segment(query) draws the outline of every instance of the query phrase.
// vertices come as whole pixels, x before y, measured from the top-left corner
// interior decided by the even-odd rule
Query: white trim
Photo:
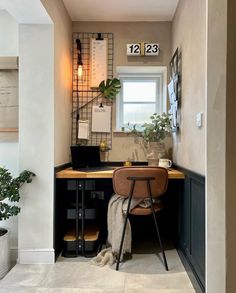
[[[167,72],[167,67],[165,66],[117,66],[116,69],[116,73],[117,75],[122,74],[122,75],[126,73],[129,74],[136,74],[134,73],[141,74],[154,74],[161,73],[165,75]]]
[[[10,260],[11,264],[15,264],[17,260],[18,254],[18,248],[16,246],[12,247],[14,246],[10,247]]]
[[[55,263],[55,258],[54,249],[19,249],[18,252],[18,258],[17,263],[22,264],[51,264]]]

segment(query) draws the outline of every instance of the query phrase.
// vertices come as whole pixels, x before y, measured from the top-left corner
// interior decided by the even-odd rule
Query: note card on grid
[[[98,87],[101,81],[108,79],[107,78],[107,51],[108,53],[107,44],[107,39],[99,40],[91,38],[90,43],[90,87]]]
[[[97,106],[93,106],[92,113],[92,132],[110,132],[111,130],[111,106],[102,106],[104,107]]]
[[[87,120],[79,120],[78,123],[78,139],[89,139],[89,121]]]

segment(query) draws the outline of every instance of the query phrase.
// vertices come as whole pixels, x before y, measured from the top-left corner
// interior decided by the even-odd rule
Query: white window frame
[[[140,80],[140,81],[145,80],[159,80],[159,90],[157,87],[157,98],[155,106],[155,110],[151,114],[155,113],[161,114],[167,111],[167,67],[163,66],[119,66],[116,68],[117,76],[121,81],[121,86],[123,81],[127,81],[129,80],[134,82]],[[120,131],[123,126],[123,91],[122,86],[120,92],[116,98],[116,131]],[[157,107],[159,107],[160,111],[157,111]],[[144,102],[145,104],[150,103],[148,102]]]

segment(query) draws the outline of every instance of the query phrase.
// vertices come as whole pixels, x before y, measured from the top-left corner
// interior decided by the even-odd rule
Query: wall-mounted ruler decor
[[[111,149],[112,145],[112,131],[106,132],[97,130],[96,132],[92,128],[92,116],[95,106],[112,106],[112,101],[106,99],[102,99],[98,87],[99,83],[106,78],[113,78],[113,33],[93,33],[80,32],[76,33],[73,33],[73,87],[72,110],[72,145],[78,144],[89,145],[100,145],[100,143],[105,141],[108,148]],[[83,124],[84,130],[79,132],[78,126]],[[111,114],[107,123],[107,124],[111,126]],[[85,140],[77,137],[87,137]]]

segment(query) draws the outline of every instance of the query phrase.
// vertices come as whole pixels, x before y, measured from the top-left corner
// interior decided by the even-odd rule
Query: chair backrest
[[[113,188],[115,192],[121,196],[127,197],[129,196],[132,183],[132,180],[129,180],[128,177],[152,177],[155,179],[150,181],[152,197],[157,197],[165,193],[168,185],[168,172],[165,168],[159,167],[131,167],[121,167],[116,169],[113,173]],[[134,188],[133,197],[138,198],[144,198],[148,197],[148,193],[147,182],[146,180],[140,180],[142,181],[137,180]]]

